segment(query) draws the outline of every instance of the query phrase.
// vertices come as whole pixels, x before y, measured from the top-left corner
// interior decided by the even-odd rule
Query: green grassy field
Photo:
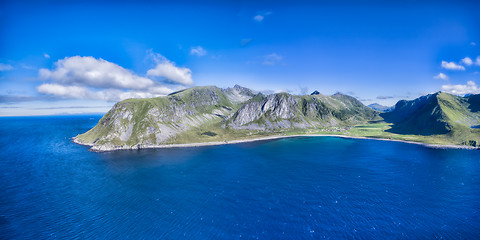
[[[214,123],[197,128],[192,129],[177,136],[171,139],[171,143],[189,143],[212,142],[220,142],[236,140],[242,140],[273,136],[285,136],[309,134],[336,135],[340,135],[356,137],[363,137],[416,142],[437,145],[472,145],[464,139],[470,139],[479,142],[479,135],[478,130],[476,133],[468,132],[426,136],[420,135],[408,135],[391,133],[386,131],[391,128],[392,124],[382,122],[378,123],[367,124],[350,127],[333,127],[321,129],[292,129],[280,131],[271,131],[239,130],[223,129],[218,123]]]
[[[472,130],[461,128],[448,134],[434,135],[417,135],[399,134],[388,132],[386,131],[391,128],[392,124],[383,122],[381,123],[369,124],[356,126],[345,132],[343,134],[348,136],[363,137],[377,138],[409,141],[416,142],[439,145],[464,145],[477,146],[480,139],[480,132],[476,130]],[[475,141],[475,143],[469,142],[470,141]]]

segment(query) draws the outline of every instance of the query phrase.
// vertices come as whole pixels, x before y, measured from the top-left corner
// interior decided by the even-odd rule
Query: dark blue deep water
[[[87,147],[74,144],[69,138],[86,131],[97,123],[101,116],[61,116],[51,117],[0,118],[0,239],[39,239],[64,238],[126,239],[335,239],[430,239],[435,238],[458,239],[480,239],[480,151],[433,149],[411,144],[370,140],[358,140],[329,137],[310,137],[232,145],[192,148],[125,151],[102,153],[89,152]]]

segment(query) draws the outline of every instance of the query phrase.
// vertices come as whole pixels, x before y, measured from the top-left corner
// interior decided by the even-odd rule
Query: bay
[[[480,234],[480,151],[457,149],[435,149],[407,143],[330,137],[303,137],[218,146],[107,152],[101,153],[88,151],[88,147],[73,143],[70,138],[86,131],[95,125],[101,116],[6,117],[0,118],[0,238],[9,239],[93,238],[108,239],[297,239],[384,239],[388,238],[409,239],[441,238],[454,239],[476,239]]]

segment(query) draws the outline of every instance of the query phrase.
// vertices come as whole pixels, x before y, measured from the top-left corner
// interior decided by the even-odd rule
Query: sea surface
[[[88,130],[98,122],[101,116],[57,116],[53,117],[0,117],[0,239],[263,239],[480,239],[480,150],[434,149],[412,144],[372,140],[346,139],[334,137],[304,137],[219,146],[106,152],[100,153],[88,151],[88,147],[74,144],[70,138]]]

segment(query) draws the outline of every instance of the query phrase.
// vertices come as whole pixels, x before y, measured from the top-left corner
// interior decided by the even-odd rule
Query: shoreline
[[[459,149],[476,150],[480,148],[470,146],[456,145],[445,145],[433,144],[418,142],[404,140],[392,139],[369,137],[353,136],[333,134],[296,134],[294,135],[276,135],[263,137],[259,137],[250,139],[243,139],[219,142],[186,143],[180,144],[149,145],[137,145],[129,147],[127,146],[98,146],[91,144],[86,144],[79,141],[74,137],[72,138],[73,142],[82,145],[91,147],[89,150],[97,152],[104,152],[120,150],[134,150],[145,149],[168,148],[200,147],[209,146],[214,146],[232,144],[236,144],[253,142],[262,141],[275,140],[288,138],[303,137],[336,137],[354,139],[376,140],[383,141],[399,142],[403,143],[420,145],[425,147],[441,149]]]

